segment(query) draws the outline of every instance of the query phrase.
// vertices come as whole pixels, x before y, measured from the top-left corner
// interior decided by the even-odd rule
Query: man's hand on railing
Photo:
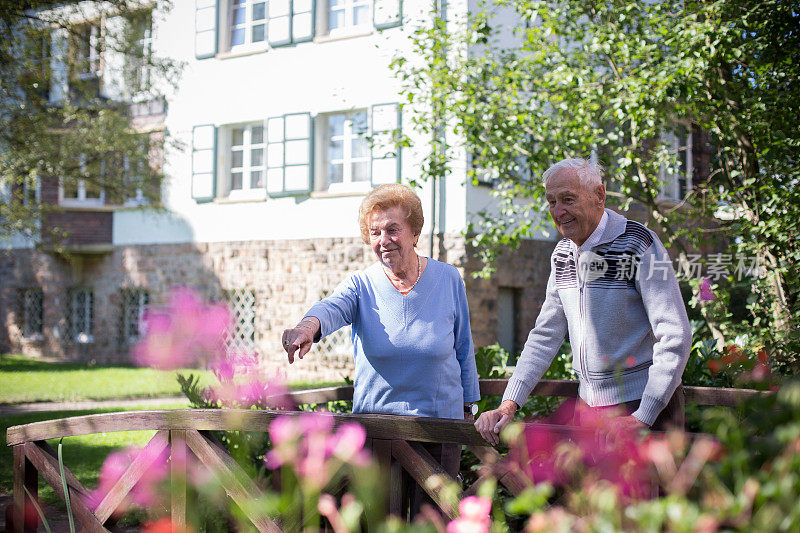
[[[474,425],[483,438],[492,445],[497,445],[499,442],[499,434],[503,427],[509,423],[513,419],[518,407],[516,403],[510,400],[504,400],[497,409],[484,412],[479,417]]]

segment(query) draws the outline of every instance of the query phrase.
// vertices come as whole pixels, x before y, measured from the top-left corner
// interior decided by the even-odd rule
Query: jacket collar
[[[607,208],[605,210],[609,217],[605,228],[599,240],[595,245],[595,247],[614,240],[624,233],[628,220],[623,216]]]

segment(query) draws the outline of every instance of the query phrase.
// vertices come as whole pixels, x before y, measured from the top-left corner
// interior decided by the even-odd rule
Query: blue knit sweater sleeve
[[[332,294],[312,306],[305,316],[316,317],[320,322],[321,330],[318,337],[323,338],[345,326],[353,324],[357,317],[359,304],[359,294],[357,273],[350,275],[338,285]]]
[[[456,310],[454,330],[456,357],[461,369],[461,380],[464,393],[464,402],[474,402],[480,400],[479,384],[474,353],[474,348],[470,324],[469,311],[464,281],[456,273],[455,283],[457,287],[455,300]]]

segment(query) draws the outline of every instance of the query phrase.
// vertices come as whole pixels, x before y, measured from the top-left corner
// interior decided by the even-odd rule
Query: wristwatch
[[[464,403],[464,411],[465,415],[468,415],[477,416],[478,412],[478,407],[477,403],[474,402]]]

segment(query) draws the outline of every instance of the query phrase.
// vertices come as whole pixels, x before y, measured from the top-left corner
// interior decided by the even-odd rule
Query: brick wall
[[[32,250],[3,251],[0,255],[0,275],[5,281],[0,289],[0,315],[8,349],[38,355],[73,360],[93,360],[99,362],[128,362],[129,354],[120,334],[121,288],[148,289],[153,305],[163,304],[170,287],[193,286],[211,298],[219,297],[224,290],[242,288],[252,290],[255,296],[255,347],[271,370],[285,372],[290,380],[341,380],[344,375],[352,375],[351,353],[323,355],[316,346],[310,356],[289,366],[280,345],[280,332],[296,323],[325,290],[331,290],[352,271],[366,267],[375,260],[372,251],[357,238],[238,242],[116,247],[107,254],[60,256]],[[436,237],[434,256],[459,268],[466,281],[475,346],[495,343],[497,326],[497,289],[501,286],[519,288],[521,296],[518,321],[519,337],[524,338],[534,322],[543,298],[549,268],[548,259],[554,243],[528,242],[517,252],[504,257],[491,280],[475,280],[468,274],[479,266],[470,256],[464,237],[456,234]],[[94,297],[94,317],[93,342],[81,344],[65,338],[67,327],[67,290],[71,287],[91,287]],[[41,286],[44,292],[44,339],[33,342],[22,338],[15,304],[19,288]],[[426,256],[429,249],[428,236],[422,236],[418,250]]]
[[[111,244],[113,227],[113,213],[109,211],[72,211],[68,211],[47,213],[43,218],[42,235],[44,243],[52,243],[57,242],[63,245],[80,245]]]

